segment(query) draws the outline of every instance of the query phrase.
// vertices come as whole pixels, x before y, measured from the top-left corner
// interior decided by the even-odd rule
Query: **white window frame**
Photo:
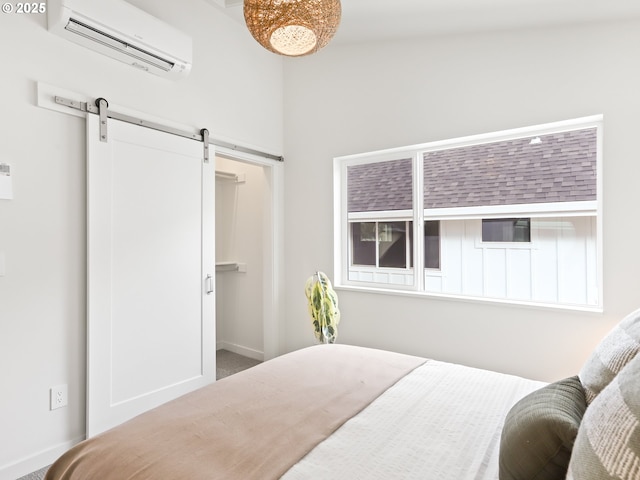
[[[603,221],[602,217],[603,207],[603,114],[508,130],[437,141],[397,148],[337,157],[333,158],[334,188],[334,284],[335,288],[381,293],[420,296],[432,298],[444,297],[470,301],[513,304],[547,308],[584,311],[603,311]],[[560,304],[435,293],[424,291],[425,268],[415,268],[416,265],[424,265],[422,234],[424,220],[442,220],[480,218],[500,218],[506,215],[513,217],[529,217],[596,216],[596,253],[598,301],[596,306]],[[597,127],[596,176],[596,201],[506,206],[423,209],[423,154],[427,152],[554,133],[564,131],[584,129]],[[347,168],[351,166],[400,159],[413,158],[413,211],[386,212],[389,218],[404,219],[411,218],[413,222],[414,253],[413,264],[414,281],[412,285],[399,286],[349,280],[349,220],[373,218],[369,213],[347,213]],[[386,221],[376,211],[375,220]]]

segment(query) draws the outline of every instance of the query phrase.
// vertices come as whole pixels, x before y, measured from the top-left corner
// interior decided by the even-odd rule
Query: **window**
[[[530,231],[530,218],[521,218],[515,219],[512,218],[508,219],[482,219],[482,242],[531,242]]]
[[[601,116],[587,118],[334,159],[337,198],[336,233],[336,285],[397,291],[410,290],[418,293],[592,309],[600,309],[602,304],[601,216],[600,212]]]
[[[376,257],[377,259],[377,237],[376,232],[377,226],[377,222],[360,222],[351,224],[352,230],[352,265],[360,265],[377,266]]]
[[[412,258],[412,222],[385,222],[351,222],[351,243],[352,247],[351,266],[370,266],[378,268],[407,268],[411,266]]]
[[[379,230],[379,266],[382,268],[406,268],[408,265],[408,250],[407,239],[408,239],[406,222],[382,222],[378,224]]]
[[[425,268],[432,269],[440,269],[440,221],[424,221],[424,234]]]

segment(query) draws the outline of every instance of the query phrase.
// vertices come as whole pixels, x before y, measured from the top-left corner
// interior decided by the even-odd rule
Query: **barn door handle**
[[[211,274],[208,274],[206,278],[205,284],[206,294],[208,295],[212,294],[214,290],[213,287],[213,279]]]

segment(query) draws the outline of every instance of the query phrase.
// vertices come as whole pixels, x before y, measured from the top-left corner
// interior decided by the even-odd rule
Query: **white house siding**
[[[579,217],[537,218],[531,219],[531,243],[481,243],[481,219],[442,221],[441,226],[441,271],[425,271],[425,290],[432,292],[538,302],[581,305],[597,305],[596,254],[596,218],[591,216]]]
[[[441,270],[424,270],[424,288],[426,292],[565,305],[596,306],[598,301],[597,283],[596,216],[531,218],[531,243],[481,242],[482,219],[441,220]],[[404,287],[413,285],[413,269],[377,269],[370,267],[350,267],[349,272],[349,281],[369,282]]]

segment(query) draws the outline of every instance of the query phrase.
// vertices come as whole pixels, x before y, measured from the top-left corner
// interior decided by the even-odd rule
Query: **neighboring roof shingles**
[[[531,138],[518,139],[424,153],[425,208],[439,208],[586,201],[596,199],[596,128],[585,129],[539,136],[539,143],[531,143]]]
[[[347,169],[348,197],[348,212],[363,212],[412,209],[412,159],[405,159],[350,166]]]
[[[531,143],[531,137],[424,153],[424,198],[425,208],[441,208],[583,201],[596,200],[596,128],[586,129],[538,136],[539,142]],[[365,212],[412,209],[412,171],[411,158],[348,167],[348,212]]]

